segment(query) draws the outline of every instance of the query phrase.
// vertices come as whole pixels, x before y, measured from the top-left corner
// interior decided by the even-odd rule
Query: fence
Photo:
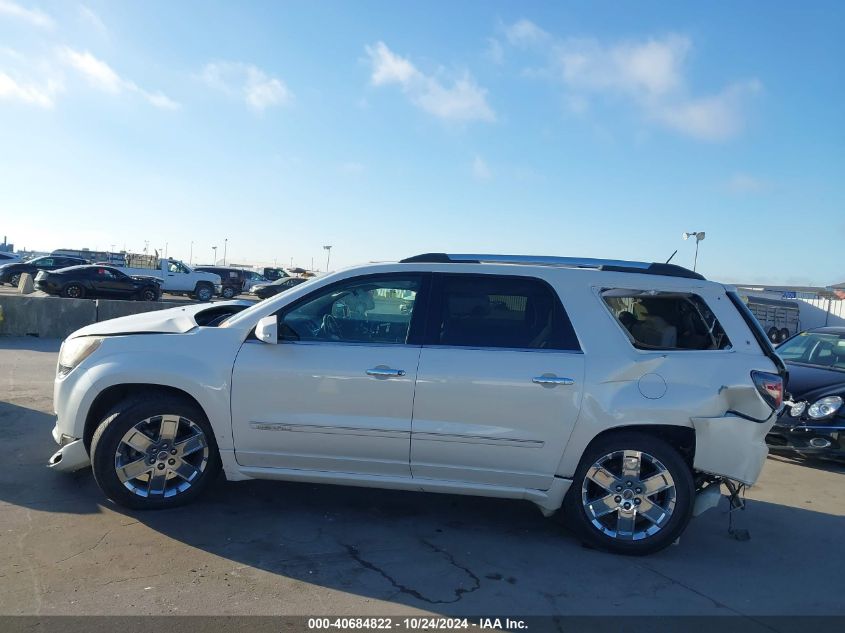
[[[806,329],[827,326],[840,326],[845,327],[845,300],[826,298],[819,299],[795,299],[799,302],[800,308],[800,323],[801,329]]]

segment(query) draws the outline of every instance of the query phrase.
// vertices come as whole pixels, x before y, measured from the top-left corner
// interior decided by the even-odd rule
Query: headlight
[[[829,396],[820,399],[813,403],[808,409],[808,416],[813,419],[821,419],[832,415],[843,405],[843,398],[839,396]]]
[[[102,341],[102,337],[81,337],[67,340],[62,344],[59,356],[57,372],[59,377],[63,377],[68,374],[86,358],[92,354],[100,345]]]
[[[789,414],[792,417],[800,417],[803,412],[805,411],[807,403],[803,401],[791,404]]]

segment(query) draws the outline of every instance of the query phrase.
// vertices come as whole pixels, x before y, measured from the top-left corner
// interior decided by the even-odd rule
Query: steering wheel
[[[332,315],[327,313],[323,317],[320,330],[323,335],[332,340],[340,340],[342,335],[337,319]]]

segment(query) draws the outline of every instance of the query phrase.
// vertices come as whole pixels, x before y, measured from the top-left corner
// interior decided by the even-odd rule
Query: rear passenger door
[[[411,471],[415,478],[539,489],[548,489],[580,410],[585,361],[559,296],[546,281],[531,277],[515,276],[444,274],[434,276],[431,303],[419,364],[414,402],[411,448]]]

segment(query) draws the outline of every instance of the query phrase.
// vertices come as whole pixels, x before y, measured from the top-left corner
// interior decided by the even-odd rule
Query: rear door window
[[[601,294],[604,302],[635,346],[642,349],[679,350],[723,350],[731,348],[731,344],[721,325],[704,300],[693,293],[622,289],[604,289]]]
[[[535,278],[488,275],[438,275],[427,336],[428,344],[488,348],[580,350],[574,331],[555,291],[545,282]]]

